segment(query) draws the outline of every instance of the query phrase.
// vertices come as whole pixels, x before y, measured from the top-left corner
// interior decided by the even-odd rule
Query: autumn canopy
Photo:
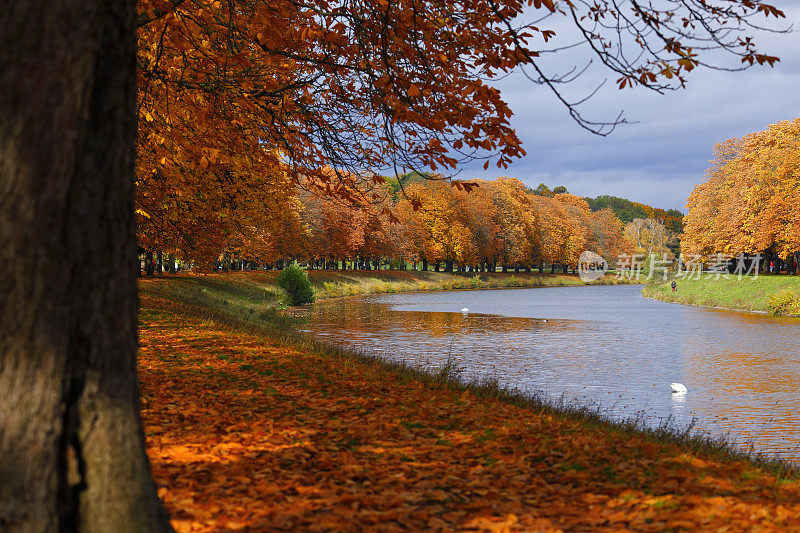
[[[508,0],[394,0],[324,1],[140,0],[138,7],[138,104],[137,211],[140,246],[204,262],[242,250],[265,261],[299,253],[283,249],[278,235],[307,234],[308,224],[299,213],[310,193],[341,199],[348,204],[380,213],[384,220],[394,216],[396,191],[387,191],[386,178],[414,171],[446,177],[465,161],[480,159],[500,167],[526,154],[510,123],[511,110],[490,82],[514,69],[522,69],[532,82],[542,86],[541,97],[556,97],[582,127],[604,134],[617,123],[591,123],[560,90],[573,76],[545,71],[538,59],[567,44],[549,28],[564,20],[576,27],[589,53],[612,70],[619,87],[642,86],[659,91],[683,87],[686,74],[697,66],[711,66],[701,52],[719,48],[735,56],[733,67],[776,62],[776,58],[760,52],[745,31],[758,27],[757,22],[784,14],[763,2],[666,2],[663,8],[650,5]],[[521,18],[539,20],[535,24],[518,22]]]
[[[686,228],[683,248],[689,253],[704,255],[719,254],[735,255],[761,253],[767,261],[791,258],[787,265],[800,264],[800,118],[773,124],[765,130],[725,141],[715,147],[715,158],[707,172],[707,180],[695,188],[688,201],[689,212],[685,218]]]

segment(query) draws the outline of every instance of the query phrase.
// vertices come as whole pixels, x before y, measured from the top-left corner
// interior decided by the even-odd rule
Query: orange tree
[[[433,261],[438,272],[440,263],[445,262],[445,271],[452,271],[454,264],[472,264],[476,261],[475,239],[468,222],[469,204],[470,199],[467,193],[452,186],[459,182],[448,183],[440,180],[433,180],[422,183],[415,183],[408,187],[407,198],[402,199],[397,209],[400,223],[406,228],[405,232],[406,236],[405,244],[412,257],[423,261],[423,268],[427,267],[428,261]],[[416,211],[414,206],[420,206]]]
[[[604,134],[612,125],[586,121],[557,88],[566,79],[539,66],[540,54],[561,44],[549,28],[515,22],[526,7],[571,20],[586,40],[589,50],[614,72],[620,87],[642,85],[659,91],[684,86],[686,72],[706,62],[698,51],[720,47],[737,55],[745,65],[777,60],[761,52],[740,31],[752,26],[754,15],[781,16],[778,10],[757,0],[723,5],[678,1],[666,10],[634,3],[624,8],[602,2],[535,0],[527,3],[517,0],[360,0],[352,2],[293,0],[138,0],[138,130],[137,189],[139,241],[146,246],[209,260],[217,256],[210,243],[227,250],[243,231],[276,232],[276,215],[292,209],[291,194],[297,185],[364,205],[384,179],[380,174],[427,168],[445,173],[467,160],[486,157],[501,167],[525,153],[509,122],[511,111],[490,81],[514,68],[522,68],[532,80],[548,87],[582,126]],[[629,42],[618,42],[620,32],[632,35]]]
[[[492,217],[496,231],[495,238],[497,251],[502,264],[503,271],[507,270],[508,264],[529,266],[531,261],[536,253],[537,234],[539,214],[531,205],[531,200],[526,193],[525,186],[518,180],[511,178],[499,178],[488,187],[495,207]]]
[[[766,130],[718,144],[715,148],[715,158],[707,172],[707,180],[696,187],[688,199],[688,212],[685,219],[684,249],[690,253],[709,255],[718,253],[732,255],[761,253],[788,261],[790,266],[800,261],[800,118],[771,125]]]
[[[139,418],[136,376],[135,179],[147,190],[156,172],[165,178],[163,201],[153,204],[176,221],[186,215],[202,229],[204,219],[190,210],[217,207],[182,195],[206,193],[224,200],[274,194],[276,203],[285,197],[284,178],[347,197],[352,179],[336,171],[334,180],[320,170],[323,163],[353,171],[363,185],[378,177],[363,171],[388,166],[451,168],[461,159],[489,154],[501,165],[524,152],[508,122],[510,110],[487,80],[517,66],[534,69],[533,79],[556,89],[560,77],[546,74],[535,61],[552,35],[545,29],[513,26],[525,5],[517,0],[396,0],[315,1],[151,0],[110,2],[98,0],[32,0],[3,6],[0,40],[0,263],[9,267],[0,280],[0,362],[0,524],[10,531],[168,531],[148,469]],[[593,52],[618,76],[620,86],[641,84],[658,90],[684,84],[684,73],[705,61],[700,53],[716,44],[740,56],[745,65],[776,60],[758,51],[747,33],[755,15],[782,15],[777,9],[758,0],[712,3],[706,0],[674,0],[663,9],[652,4],[534,0],[532,8],[565,13],[581,30]],[[277,181],[262,192],[246,178]],[[626,36],[622,47],[611,41],[618,35]]]
[[[591,211],[585,199],[569,194],[557,194],[551,198],[527,189],[518,179],[499,178],[492,181],[461,182],[453,181],[449,184],[438,181],[411,184],[407,190],[408,198],[401,199],[396,209],[399,219],[396,232],[404,237],[397,244],[400,255],[446,262],[448,270],[454,264],[487,267],[493,271],[499,262],[505,272],[509,266],[526,269],[547,263],[576,266],[581,251],[589,249],[603,255],[609,262],[629,248],[623,234],[621,221],[609,210]],[[415,204],[422,205],[416,210],[412,209]]]

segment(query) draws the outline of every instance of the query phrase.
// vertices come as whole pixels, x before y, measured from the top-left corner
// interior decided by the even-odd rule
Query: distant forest
[[[622,198],[606,195],[602,195],[595,198],[585,198],[592,211],[598,211],[605,208],[610,208],[620,220],[626,223],[638,218],[654,218],[659,220],[663,220],[665,227],[677,235],[683,233],[683,215],[678,209],[670,209],[666,210],[635,202]]]
[[[676,235],[680,235],[683,231],[683,213],[676,209],[665,210],[619,197],[607,195],[601,195],[594,198],[585,197],[590,209],[595,212],[607,208],[612,210],[617,217],[624,223],[628,223],[638,218],[644,219],[651,218],[661,221],[665,227]],[[557,194],[568,193],[567,187],[559,186],[549,189],[543,182],[535,189],[528,189],[535,194],[552,197]]]

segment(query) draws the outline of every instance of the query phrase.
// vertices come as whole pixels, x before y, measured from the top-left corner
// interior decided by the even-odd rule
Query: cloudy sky
[[[514,111],[512,123],[523,141],[527,156],[504,170],[493,167],[483,172],[482,164],[472,163],[458,177],[491,179],[499,175],[515,177],[534,187],[542,181],[549,186],[565,185],[571,193],[592,197],[602,194],[616,195],[659,207],[685,210],[685,202],[694,185],[702,181],[715,143],[763,129],[771,123],[800,117],[800,32],[788,34],[761,34],[757,40],[762,50],[781,58],[774,68],[758,67],[742,72],[725,72],[702,69],[691,72],[687,89],[661,95],[644,89],[618,90],[614,82],[615,75],[608,76],[599,69],[592,70],[569,89],[569,95],[577,99],[606,77],[610,78],[602,90],[580,108],[586,119],[611,121],[622,110],[626,119],[635,123],[621,126],[608,137],[597,137],[580,128],[554,98],[543,88],[533,84],[520,74],[514,74],[496,83]],[[798,2],[776,1],[796,30],[800,29],[800,6]],[[585,51],[571,51],[572,57],[563,57],[564,64],[587,56]]]

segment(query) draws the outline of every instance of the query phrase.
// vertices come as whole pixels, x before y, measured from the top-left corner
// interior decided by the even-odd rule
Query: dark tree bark
[[[0,278],[0,531],[117,532],[171,530],[151,479],[140,420],[136,366],[137,329],[136,250],[133,209],[135,131],[135,1],[67,0],[9,0],[0,11],[0,264],[11,267]]]
[[[154,255],[153,255],[152,251],[148,251],[145,256],[146,257],[145,262],[145,272],[148,277],[154,275],[155,267]]]

